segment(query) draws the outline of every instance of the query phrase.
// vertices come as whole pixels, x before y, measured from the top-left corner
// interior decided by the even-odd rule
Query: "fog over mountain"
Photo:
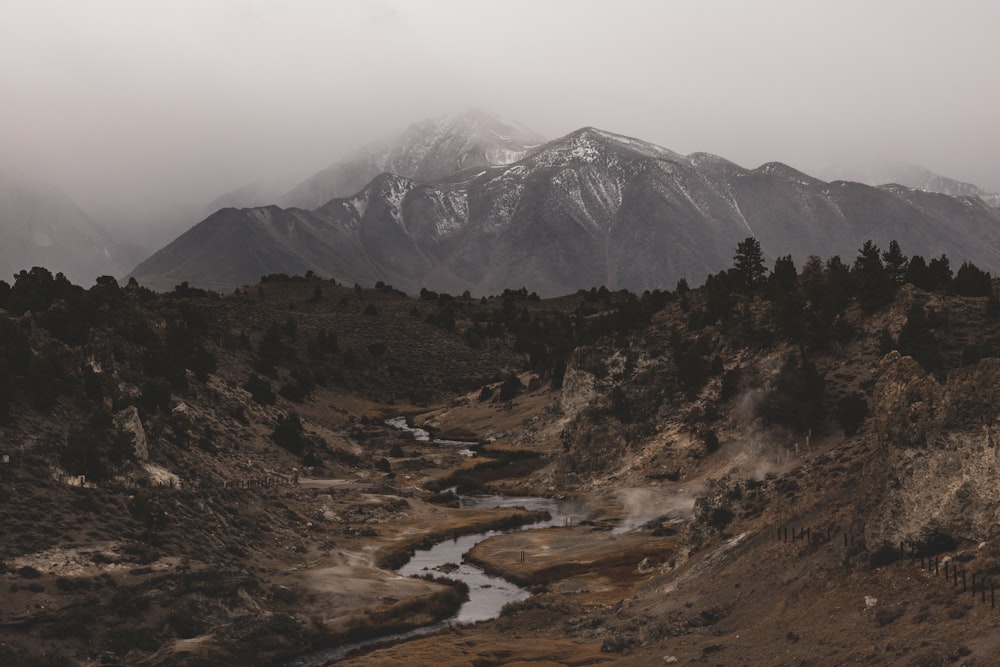
[[[684,154],[704,150],[750,166],[776,160],[813,174],[842,154],[857,151],[914,164],[994,193],[1000,190],[1000,132],[994,119],[1000,88],[999,4],[972,0],[958,8],[924,0],[838,3],[837,7],[780,0],[757,3],[650,3],[639,0],[472,3],[451,0],[281,3],[270,0],[153,3],[125,1],[14,0],[0,5],[0,58],[16,66],[0,68],[0,154],[7,165],[32,167],[112,233],[129,232],[152,251],[208,214],[212,200],[250,183],[296,183],[418,120],[480,106],[517,120],[548,139],[590,125],[641,138]]]
[[[456,115],[429,119],[415,123],[399,134],[369,145],[307,179],[273,201],[282,205],[316,209],[336,197],[345,197],[355,194],[381,173],[393,173],[420,181],[435,181],[468,169],[510,164],[524,157],[530,150],[545,142],[541,136],[515,122],[501,120],[484,110],[474,109]]]
[[[49,267],[53,272],[63,272],[70,280],[90,285],[96,277],[103,275],[121,275],[134,260],[136,253],[116,242],[106,229],[97,224],[67,196],[49,184],[35,180],[28,176],[0,170],[0,279],[9,281],[15,273],[37,266]]]
[[[994,207],[1000,207],[1000,194],[986,191],[974,184],[963,182],[934,173],[921,166],[888,160],[873,160],[843,163],[830,166],[816,174],[828,180],[850,180],[872,185],[897,184],[916,189],[950,195],[979,197],[988,204]]]

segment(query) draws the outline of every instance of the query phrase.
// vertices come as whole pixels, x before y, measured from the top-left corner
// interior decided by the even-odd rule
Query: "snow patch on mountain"
[[[501,120],[481,110],[472,110],[459,115],[429,119],[415,123],[399,133],[368,145],[298,184],[279,199],[283,205],[315,209],[333,199],[353,196],[379,174],[389,172],[424,183],[438,182],[460,172],[478,168],[504,166],[520,160],[544,142],[543,138],[519,125]]]
[[[425,193],[435,206],[435,230],[438,238],[448,237],[460,231],[467,224],[469,215],[467,195],[466,190],[447,190],[431,189]]]
[[[403,200],[413,187],[413,182],[408,179],[392,174],[386,174],[381,193],[384,200],[388,205],[391,212],[398,221],[401,217]]]
[[[354,209],[358,218],[363,218],[368,208],[370,197],[370,189],[364,189],[355,196],[346,202]]]

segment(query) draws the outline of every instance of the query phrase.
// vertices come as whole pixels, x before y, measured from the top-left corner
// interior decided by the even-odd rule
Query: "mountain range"
[[[1000,213],[973,193],[952,196],[894,184],[877,187],[846,181],[824,182],[778,162],[747,169],[705,152],[683,155],[643,141],[593,128],[583,128],[554,141],[531,147],[537,136],[478,112],[449,120],[417,124],[381,148],[334,165],[290,191],[283,201],[299,205],[220,209],[138,266],[131,275],[153,289],[169,289],[182,281],[222,290],[256,282],[263,274],[312,272],[349,283],[371,284],[381,280],[413,294],[421,288],[487,294],[525,285],[543,295],[555,295],[599,285],[636,290],[673,287],[681,277],[696,280],[730,266],[737,242],[755,236],[769,259],[791,254],[799,262],[811,255],[853,257],[868,238],[883,247],[896,239],[906,252],[973,261],[986,270],[1000,271]],[[329,193],[342,194],[377,170],[383,170],[349,195],[323,200]]]

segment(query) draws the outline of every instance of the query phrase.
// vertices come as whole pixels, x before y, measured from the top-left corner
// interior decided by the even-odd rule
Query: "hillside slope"
[[[387,287],[365,291],[324,280],[278,276],[224,297],[185,286],[162,295],[105,281],[86,292],[37,270],[0,295],[0,438],[12,459],[0,482],[0,630],[0,659],[9,664],[265,665],[301,655],[305,650],[426,625],[452,614],[461,596],[440,582],[398,577],[388,568],[420,545],[533,519],[521,510],[468,510],[448,490],[554,496],[575,504],[580,521],[535,531],[494,535],[476,545],[474,557],[487,568],[533,587],[531,598],[506,607],[498,619],[353,656],[347,664],[487,664],[517,660],[569,665],[716,661],[732,665],[869,663],[901,665],[990,664],[997,651],[998,618],[989,601],[1000,555],[994,528],[1000,507],[995,448],[1000,306],[996,284],[973,267],[951,270],[910,265],[901,279],[872,254],[852,264],[816,261],[758,276],[735,266],[698,288],[641,295],[598,289],[545,301],[523,289],[485,300],[425,292],[416,300]],[[406,435],[383,422],[399,414],[464,446]]]

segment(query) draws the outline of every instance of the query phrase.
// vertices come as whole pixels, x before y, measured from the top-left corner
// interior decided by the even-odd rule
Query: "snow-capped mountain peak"
[[[299,184],[280,199],[283,205],[314,209],[334,198],[352,196],[380,173],[389,172],[421,182],[440,181],[453,174],[471,169],[508,165],[525,157],[530,151],[544,142],[543,138],[518,124],[500,119],[480,109],[473,109],[460,114],[428,119],[415,123],[396,135],[368,145]]]

